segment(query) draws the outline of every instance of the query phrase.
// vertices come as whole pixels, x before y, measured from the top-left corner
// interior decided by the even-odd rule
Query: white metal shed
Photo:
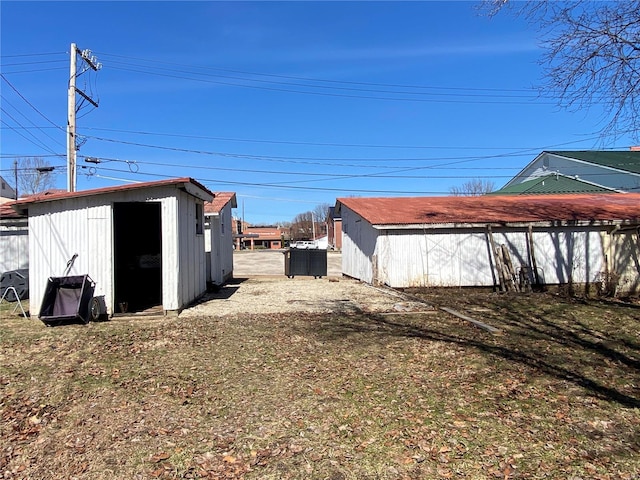
[[[237,207],[236,195],[232,192],[215,192],[213,200],[205,204],[205,247],[207,258],[207,281],[215,285],[221,285],[233,277],[233,226],[232,209]]]
[[[29,216],[29,273],[30,303],[33,314],[39,310],[49,277],[62,277],[73,257],[68,275],[88,275],[96,284],[94,296],[103,296],[109,314],[124,312],[138,312],[160,306],[165,313],[178,312],[206,291],[206,275],[204,237],[204,202],[213,200],[213,194],[205,187],[190,177],[166,180],[33,197],[17,201],[12,208]]]
[[[335,208],[342,215],[343,227],[342,265],[343,274],[371,283],[385,284],[394,287],[455,286],[493,286],[497,284],[495,253],[491,243],[505,247],[517,268],[533,267],[545,284],[587,284],[600,281],[607,272],[616,276],[619,291],[640,292],[640,194],[577,194],[573,195],[538,195],[462,197],[362,198],[339,198]]]

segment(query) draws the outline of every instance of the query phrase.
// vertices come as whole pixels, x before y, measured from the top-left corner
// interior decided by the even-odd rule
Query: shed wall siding
[[[178,310],[180,305],[180,296],[179,287],[181,262],[179,251],[180,247],[179,243],[178,230],[176,219],[179,214],[178,201],[175,197],[162,202],[161,206],[162,226],[162,276],[163,310]]]
[[[162,301],[164,310],[179,310],[195,299],[206,290],[204,259],[204,237],[195,233],[195,200],[192,196],[172,186],[163,186],[147,190],[127,191],[93,197],[81,197],[50,202],[32,204],[29,208],[30,301],[34,315],[38,314],[48,278],[52,276],[62,276],[65,272],[67,262],[74,254],[78,254],[69,275],[88,274],[96,283],[95,296],[104,295],[109,314],[113,313],[114,272],[113,257],[113,202],[159,202],[161,206],[162,262]]]
[[[111,209],[109,205],[90,205],[87,198],[78,198],[50,205],[34,205],[30,208],[29,223],[29,251],[30,259],[29,274],[30,303],[33,315],[38,315],[49,276],[58,277],[64,275],[67,269],[67,263],[76,253],[77,255],[68,274],[73,275],[88,274],[96,283],[95,296],[104,295],[108,306],[112,304],[112,288],[111,259],[113,255],[111,238],[112,234]]]
[[[342,218],[343,237],[342,252],[342,271],[344,274],[361,280],[370,283],[374,283],[373,260],[373,256],[375,252],[378,233],[369,223],[354,212],[346,208],[344,208]]]
[[[208,215],[210,227],[205,231],[205,240],[206,250],[209,254],[208,272],[207,279],[217,285],[221,285],[233,276],[233,240],[232,217],[232,209],[231,204],[227,204],[218,214],[212,214]]]
[[[441,231],[439,232],[390,233],[380,235],[377,247],[379,282],[395,287],[427,286],[493,285],[493,279],[490,268],[489,251],[487,244],[486,233]]]
[[[204,231],[200,234],[196,234],[196,203],[203,205],[201,200],[194,201],[193,197],[184,192],[180,192],[178,199],[178,229],[177,233],[179,249],[179,302],[177,306],[169,309],[180,309],[192,302],[206,291],[206,276]]]
[[[487,232],[463,228],[455,229],[428,229],[423,232],[398,230],[379,235],[376,250],[378,282],[394,287],[431,286],[494,286],[494,263]],[[538,270],[542,273],[545,282],[550,284],[591,283],[597,281],[604,266],[604,247],[601,232],[557,227],[559,228],[533,232],[534,248]],[[522,265],[529,265],[529,246],[525,230],[501,230],[492,232],[496,246],[506,245],[516,271]]]
[[[28,223],[26,218],[19,220],[3,220],[0,226],[0,272],[28,268],[29,263],[28,250]]]
[[[609,251],[609,272],[613,273],[615,281],[617,282],[617,293],[623,295],[640,293],[640,234],[637,230],[618,232],[611,236],[611,247]]]
[[[222,280],[227,281],[233,277],[233,254],[234,250],[233,237],[233,227],[232,208],[231,204],[227,204],[220,213],[220,243],[221,247],[220,252],[221,256]]]
[[[378,230],[350,209],[343,207],[343,241],[342,272],[347,275],[369,283],[380,283],[398,288],[416,286],[492,286],[498,284],[487,230],[476,227],[439,228],[430,224],[421,230]],[[612,236],[607,231],[611,227],[559,225],[547,227],[535,226],[532,233],[533,247],[537,268],[542,280],[548,284],[590,284],[598,282],[606,268],[606,259],[610,260],[609,268],[621,276],[621,282],[630,288],[639,289],[640,247],[637,231],[618,232]],[[505,245],[510,254],[514,269],[531,265],[528,229],[521,226],[493,228],[493,239],[496,246]]]

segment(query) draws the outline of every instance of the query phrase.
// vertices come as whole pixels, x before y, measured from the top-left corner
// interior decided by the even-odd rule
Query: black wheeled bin
[[[285,256],[285,276],[292,278],[297,275],[306,276],[314,276],[314,278],[322,277],[327,275],[327,251],[324,249],[302,249],[292,248],[284,252]]]
[[[78,276],[50,277],[48,280],[40,310],[39,319],[49,326],[60,323],[69,323],[80,321],[84,323],[88,323],[90,319],[89,307],[95,288],[95,283],[90,279],[88,275],[76,275]]]

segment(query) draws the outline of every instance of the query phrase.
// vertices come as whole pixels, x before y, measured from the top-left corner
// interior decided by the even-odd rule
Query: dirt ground
[[[183,311],[179,317],[192,317],[207,316],[214,317],[240,313],[253,314],[267,314],[297,312],[320,313],[343,313],[409,311],[418,311],[431,308],[424,303],[408,301],[398,293],[388,289],[379,289],[341,275],[341,254],[337,252],[328,252],[327,277],[318,278],[310,277],[301,277],[289,278],[284,275],[284,256],[282,251],[267,250],[237,252],[234,256],[234,279],[217,292],[208,293],[198,304]]]
[[[283,276],[280,252],[245,254],[236,263],[236,279],[176,317],[123,316],[104,322],[46,328],[41,322],[11,313],[8,305],[0,310],[0,478],[56,480],[168,479],[291,480],[401,480],[454,478],[515,480],[570,479],[630,480],[640,478],[640,369],[639,305],[607,299],[583,299],[552,292],[508,294],[460,289],[433,289],[402,293],[374,287],[337,275],[319,279]],[[500,329],[497,335],[430,306],[450,307]]]

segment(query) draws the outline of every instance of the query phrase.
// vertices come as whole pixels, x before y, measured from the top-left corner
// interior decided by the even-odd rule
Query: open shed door
[[[162,306],[162,261],[161,204],[157,202],[122,202],[114,204],[114,294],[115,302],[114,309],[115,313],[136,312],[143,311],[153,307]]]

